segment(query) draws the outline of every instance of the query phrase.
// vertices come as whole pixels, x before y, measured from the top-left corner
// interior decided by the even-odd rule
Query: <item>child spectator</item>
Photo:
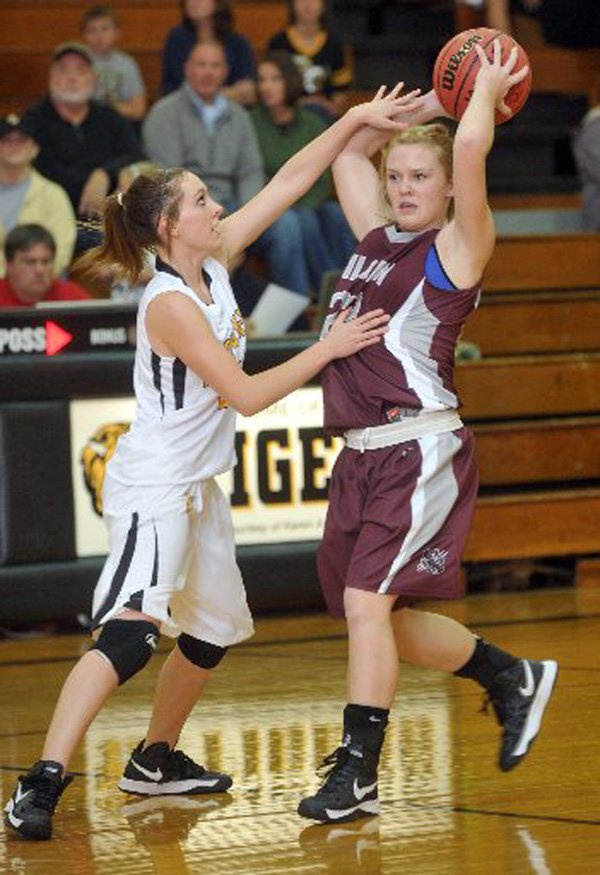
[[[32,167],[39,150],[38,145],[27,125],[16,115],[12,114],[0,120],[0,247],[5,236],[16,226],[31,223],[38,223],[53,231],[56,253],[54,268],[57,275],[62,274],[69,266],[73,252],[76,235],[76,224],[75,215],[67,194],[61,186],[43,176]],[[5,275],[4,256],[0,250],[0,277]]]
[[[196,42],[216,39],[224,44],[228,72],[223,91],[224,95],[231,100],[244,105],[251,104],[255,101],[255,63],[252,49],[247,39],[240,34],[234,31],[232,10],[230,0],[179,0],[182,11],[182,23],[170,30],[164,45],[162,59],[162,91],[165,95],[179,88],[184,83],[184,67],[191,50]]]
[[[6,278],[0,280],[0,308],[31,307],[42,301],[67,301],[86,300],[90,297],[83,287],[73,282],[54,278],[54,264],[56,245],[54,239],[47,229],[38,224],[27,224],[15,227],[7,236],[4,246],[4,252],[6,263]]]
[[[147,106],[146,89],[137,63],[130,55],[114,48],[120,36],[120,32],[117,15],[109,5],[94,5],[85,11],[81,20],[81,36],[93,55],[97,79],[94,95],[95,99],[110,106],[124,116],[134,121],[140,121],[144,116]]]

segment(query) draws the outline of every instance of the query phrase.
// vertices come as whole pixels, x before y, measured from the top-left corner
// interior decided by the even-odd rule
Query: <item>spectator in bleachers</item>
[[[166,95],[180,87],[184,81],[184,67],[192,49],[197,42],[216,39],[223,43],[226,55],[227,73],[222,92],[231,100],[244,105],[252,104],[255,99],[255,62],[251,45],[246,38],[234,30],[231,0],[180,0],[183,18],[181,24],[171,29],[167,36],[163,49],[162,60],[162,93]]]
[[[576,163],[582,184],[583,226],[585,231],[595,231],[600,232],[600,100],[586,115],[574,137],[573,150]]]
[[[46,228],[37,224],[25,224],[17,226],[10,231],[4,243],[4,254],[6,262],[6,277],[0,280],[0,307],[31,307],[42,301],[68,301],[87,300],[90,296],[83,287],[74,282],[55,278],[54,265],[56,246],[53,236]]]
[[[96,79],[93,67],[93,56],[87,47],[77,41],[60,44],[54,51],[49,72],[49,94],[24,113],[23,120],[38,144],[39,153],[35,161],[36,170],[65,188],[78,217],[99,216],[106,195],[117,187],[119,173],[124,167],[141,159],[140,147],[132,124],[112,108],[101,104],[92,99]]]
[[[340,93],[349,86],[353,77],[347,50],[340,39],[329,29],[326,0],[287,0],[288,10],[288,27],[274,35],[268,43],[268,50],[286,51],[291,54],[302,75],[304,95],[300,100],[310,109],[320,113],[326,122],[331,122],[340,112]]]
[[[268,180],[272,178],[288,159],[321,133],[327,125],[315,114],[296,105],[302,91],[302,77],[289,54],[280,51],[268,54],[258,67],[258,88],[259,104],[251,110],[251,118],[255,128]],[[333,270],[341,270],[354,250],[356,241],[337,201],[333,199],[333,186],[331,174],[328,170],[291,209],[298,219],[302,230],[304,251],[313,288],[319,289],[323,273]]]
[[[12,114],[0,120],[0,247],[5,237],[15,226],[30,223],[39,223],[52,230],[56,246],[54,270],[60,276],[69,266],[73,252],[76,234],[75,216],[67,194],[60,186],[38,173],[33,167],[33,162],[38,152],[38,147],[28,128],[17,115]],[[4,255],[0,251],[0,277],[5,275]]]
[[[120,36],[118,20],[115,12],[109,5],[95,5],[88,8],[84,13],[81,20],[81,37],[92,53],[97,76],[93,98],[110,106],[125,117],[138,122],[144,117],[147,107],[146,89],[137,63],[132,56],[115,48]]]
[[[539,21],[543,37],[548,44],[571,48],[583,48],[600,47],[600,3],[596,0],[458,0],[456,2],[482,10],[486,26],[498,29],[510,34],[512,30],[511,16],[515,13],[535,16]]]
[[[148,159],[164,167],[183,167],[199,175],[208,186],[214,199],[229,211],[235,210],[249,201],[264,186],[265,178],[263,163],[252,123],[246,110],[227,98],[221,90],[227,74],[225,51],[220,41],[199,42],[193,49],[185,65],[186,82],[177,90],[156,102],[148,114],[142,126],[143,143]],[[287,209],[252,246],[252,251],[265,257],[272,282],[307,297],[311,289],[303,251],[301,229],[293,212]]]

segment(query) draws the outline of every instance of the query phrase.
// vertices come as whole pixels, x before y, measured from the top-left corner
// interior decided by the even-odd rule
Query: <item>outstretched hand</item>
[[[369,126],[378,130],[392,132],[404,130],[409,124],[408,118],[423,104],[420,89],[416,89],[405,94],[401,94],[405,83],[399,82],[388,94],[386,86],[381,86],[371,101],[358,105],[351,110],[360,116],[361,123]]]
[[[505,97],[513,86],[520,82],[528,75],[529,67],[525,65],[515,73],[512,72],[517,62],[518,48],[513,46],[506,61],[503,64],[501,59],[502,49],[500,42],[497,38],[493,43],[493,57],[491,61],[480,46],[476,44],[475,49],[482,64],[475,81],[475,88],[487,88],[494,98],[496,109],[509,118],[513,113],[511,109],[505,102]]]
[[[353,354],[364,348],[379,342],[381,338],[388,330],[389,315],[379,308],[368,312],[354,319],[347,320],[350,310],[345,308],[338,314],[322,343],[327,344],[331,359],[342,358]]]

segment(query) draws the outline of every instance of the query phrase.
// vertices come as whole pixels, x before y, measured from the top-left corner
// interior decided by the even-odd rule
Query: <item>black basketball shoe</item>
[[[303,799],[298,808],[298,812],[301,816],[325,823],[351,821],[362,817],[380,814],[377,785],[377,771],[378,755],[361,746],[346,744],[338,748],[323,761],[318,770],[328,769],[324,774],[324,783],[314,796]]]
[[[487,691],[487,699],[491,702],[498,721],[503,729],[499,759],[499,766],[502,771],[510,771],[524,758],[540,729],[543,715],[553,690],[559,667],[555,661],[520,660],[513,666],[498,674]]]
[[[142,740],[132,753],[118,786],[122,791],[136,794],[152,796],[170,794],[190,794],[219,793],[228,790],[232,784],[232,779],[227,775],[216,772],[209,772],[181,751],[170,749],[167,743],[163,742],[154,743],[144,750]]]
[[[52,817],[61,794],[72,780],[72,776],[63,777],[63,768],[61,764],[51,761],[39,761],[34,764],[26,775],[19,777],[16,789],[4,809],[7,826],[25,837],[42,840],[50,839],[52,835]]]

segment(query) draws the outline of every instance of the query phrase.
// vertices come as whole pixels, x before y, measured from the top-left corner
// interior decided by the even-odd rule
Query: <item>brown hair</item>
[[[80,30],[84,31],[91,22],[103,18],[109,18],[112,22],[114,26],[118,26],[119,23],[117,15],[110,5],[103,4],[99,4],[89,7],[83,14],[80,21]]]
[[[212,21],[216,38],[221,41],[227,40],[234,31],[233,22],[233,15],[231,7],[231,0],[215,0],[215,10],[212,16]],[[180,0],[180,5],[182,12],[182,24],[188,29],[196,32],[196,25],[186,12],[186,0]]]
[[[388,203],[386,191],[387,171],[387,164],[389,155],[396,146],[403,145],[424,145],[433,148],[450,182],[452,178],[453,154],[453,135],[447,126],[441,123],[430,124],[413,126],[395,135],[386,145],[381,152],[379,171],[380,188],[384,203]]]
[[[322,12],[319,19],[319,26],[323,32],[329,29],[328,0],[322,0]],[[292,26],[296,25],[297,19],[295,8],[295,0],[287,0],[288,14],[288,24]]]
[[[159,244],[169,243],[159,237],[158,226],[161,218],[165,217],[171,225],[179,216],[182,193],[182,177],[188,172],[182,167],[143,173],[135,178],[127,192],[110,195],[105,202],[103,217],[104,240],[101,245],[89,250],[77,260],[76,265],[78,272],[93,279],[103,275],[108,268],[117,275],[135,283],[145,268],[144,255],[146,250],[152,250]]]
[[[54,256],[56,252],[56,243],[54,238],[48,229],[35,223],[17,225],[8,233],[4,242],[4,251],[6,262],[12,261],[18,252],[26,251],[39,244],[44,245]]]
[[[284,81],[285,89],[285,103],[289,106],[293,107],[304,92],[303,79],[298,67],[289,53],[281,50],[267,53],[259,63],[259,69],[262,64],[266,63],[270,63],[277,67]]]

